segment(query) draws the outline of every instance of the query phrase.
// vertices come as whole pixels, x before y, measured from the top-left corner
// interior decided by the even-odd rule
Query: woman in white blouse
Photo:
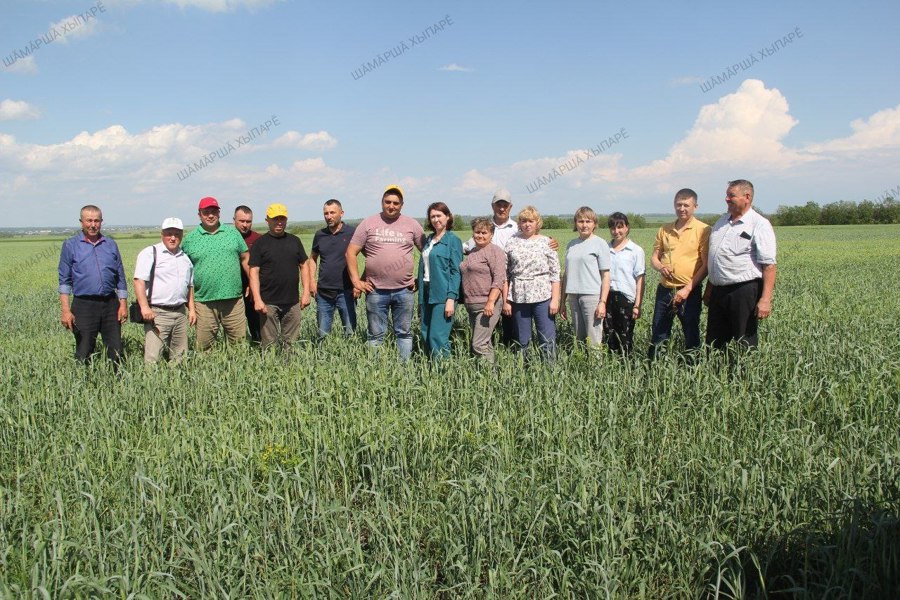
[[[519,232],[506,243],[507,263],[508,294],[504,301],[502,313],[514,318],[519,349],[527,356],[532,334],[532,321],[537,328],[538,344],[544,358],[550,360],[554,357],[556,340],[555,315],[559,312],[560,298],[560,265],[558,255],[549,245],[549,238],[540,234],[542,220],[538,211],[532,206],[527,206],[518,215]]]

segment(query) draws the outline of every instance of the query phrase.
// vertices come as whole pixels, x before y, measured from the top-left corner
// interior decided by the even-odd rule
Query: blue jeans
[[[673,323],[676,316],[680,320],[684,334],[686,350],[691,351],[701,347],[700,329],[700,319],[702,307],[702,285],[693,288],[687,299],[675,308],[672,302],[678,290],[658,285],[655,298],[655,303],[652,326],[651,344],[648,350],[648,358],[653,360],[657,353],[658,347],[665,344],[669,340]]]
[[[527,358],[532,334],[532,319],[535,324],[538,336],[538,346],[545,359],[552,360],[555,354],[556,332],[555,319],[549,314],[550,299],[536,303],[512,303],[512,316],[515,322],[516,332],[519,349]]]
[[[379,289],[367,294],[366,301],[368,324],[368,333],[367,344],[374,347],[382,345],[387,331],[388,321],[388,312],[392,312],[393,330],[396,339],[401,360],[406,361],[412,354],[412,343],[411,324],[414,306],[415,293],[406,287],[396,289]]]
[[[356,313],[356,300],[353,296],[353,289],[338,291],[334,297],[327,297],[331,293],[322,294],[317,292],[316,299],[316,310],[319,339],[326,337],[331,331],[335,309],[337,309],[343,325],[345,335],[350,336],[355,332],[357,324]]]

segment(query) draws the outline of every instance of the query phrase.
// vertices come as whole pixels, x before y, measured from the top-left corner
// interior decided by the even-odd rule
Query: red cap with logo
[[[201,210],[208,208],[213,208],[220,209],[219,205],[216,199],[212,197],[205,197],[200,200],[198,209]]]

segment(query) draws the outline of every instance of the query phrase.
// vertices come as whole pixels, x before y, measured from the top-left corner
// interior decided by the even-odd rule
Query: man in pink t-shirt
[[[354,288],[366,294],[366,305],[368,324],[368,346],[382,346],[387,329],[388,315],[390,311],[401,360],[408,360],[412,351],[411,321],[413,316],[415,280],[413,273],[413,248],[422,249],[424,236],[423,228],[416,220],[400,214],[403,206],[403,191],[398,185],[390,185],[385,189],[382,199],[382,212],[364,219],[357,227],[348,247],[346,254],[348,272]],[[365,268],[362,278],[359,274],[357,258],[361,251],[365,259]]]

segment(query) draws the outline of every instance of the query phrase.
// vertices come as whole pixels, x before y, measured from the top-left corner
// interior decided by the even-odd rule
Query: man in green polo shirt
[[[238,230],[232,227],[221,227],[219,218],[220,208],[216,198],[204,197],[199,204],[200,227],[194,229],[183,238],[182,249],[194,265],[194,292],[196,307],[196,343],[198,350],[206,350],[212,345],[221,326],[227,341],[236,342],[245,340],[247,327],[243,295],[242,271],[249,276],[249,255],[248,248]]]

